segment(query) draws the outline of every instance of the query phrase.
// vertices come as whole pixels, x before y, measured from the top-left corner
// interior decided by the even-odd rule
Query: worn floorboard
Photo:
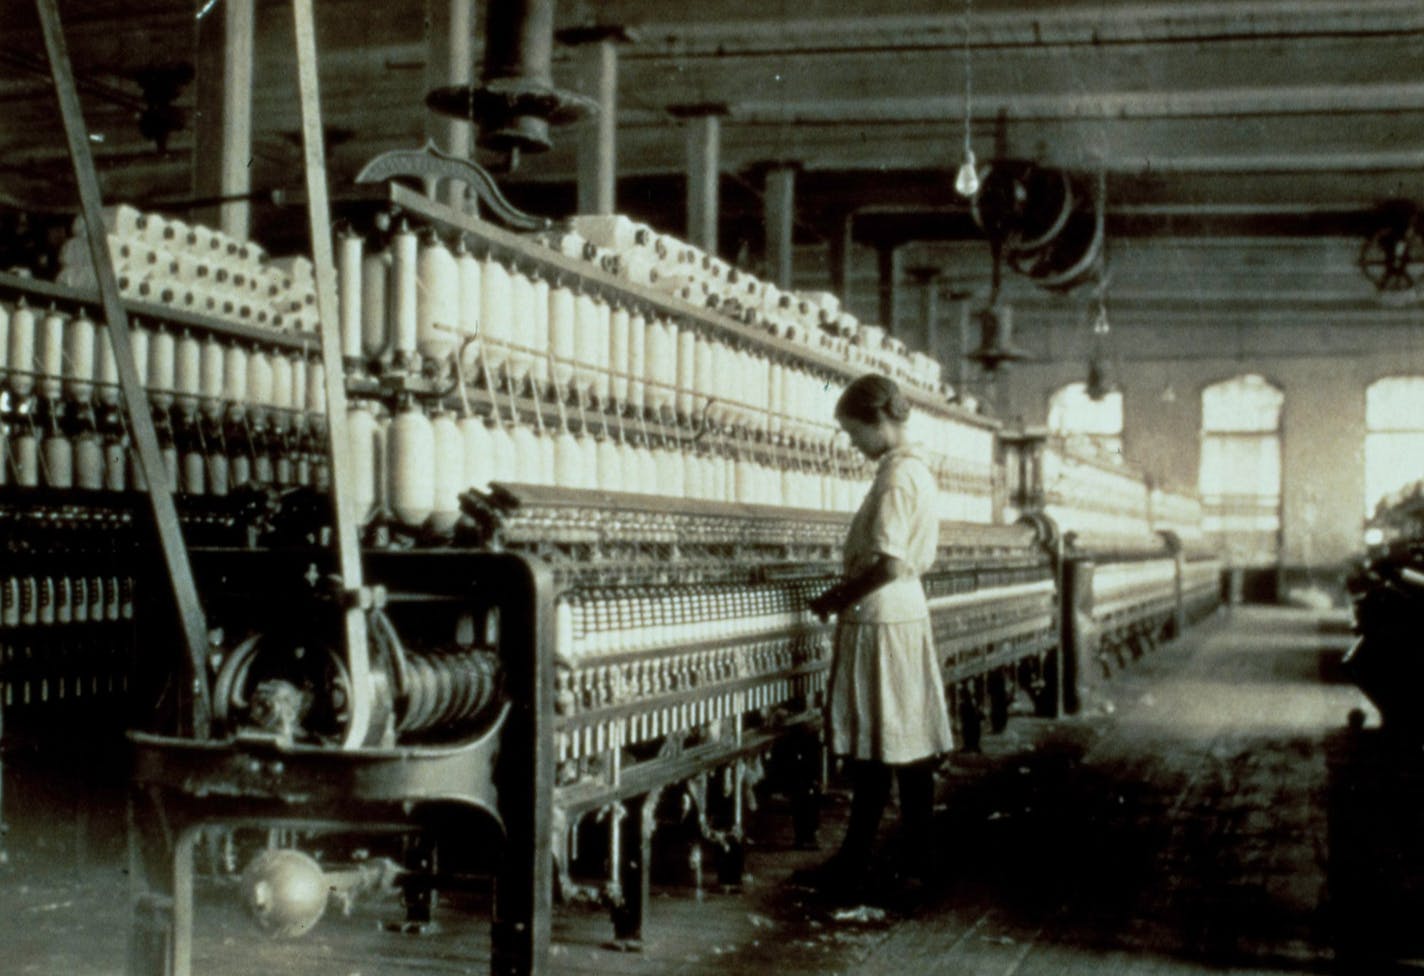
[[[953,756],[940,775],[934,881],[920,889],[867,891],[866,905],[835,906],[788,882],[790,873],[826,855],[793,850],[783,801],[773,797],[752,818],[755,840],[741,892],[691,887],[685,863],[662,873],[683,881],[655,888],[642,953],[611,952],[607,917],[594,909],[566,907],[556,913],[553,973],[635,976],[728,976],[736,973],[963,976],[1192,976],[1209,973],[1379,972],[1408,969],[1424,949],[1413,934],[1424,898],[1424,757],[1370,728],[1347,730],[1347,715],[1364,701],[1341,677],[1338,662],[1349,635],[1324,632],[1311,613],[1238,607],[1117,674],[1079,718],[1051,722],[1016,714],[1005,733],[987,737],[983,754]],[[80,839],[117,812],[86,801],[84,791],[29,790],[23,762],[6,792],[7,811],[16,822],[12,863],[0,869],[0,972],[93,976],[122,972],[128,892],[114,843]],[[444,932],[422,939],[380,932],[378,921],[397,912],[394,902],[362,904],[349,918],[329,917],[301,941],[272,943],[256,935],[227,890],[208,883],[200,905],[198,973],[217,975],[427,976],[488,971],[486,931],[477,911],[446,910]],[[846,808],[844,793],[827,798],[826,849],[838,838]],[[76,809],[91,809],[89,828],[73,828]]]

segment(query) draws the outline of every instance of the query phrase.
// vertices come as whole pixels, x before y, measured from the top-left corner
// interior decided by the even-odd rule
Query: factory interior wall
[[[1195,487],[1200,453],[1201,393],[1207,385],[1248,373],[1258,373],[1282,390],[1282,516],[1280,584],[1283,593],[1318,583],[1338,597],[1338,583],[1352,560],[1363,552],[1365,396],[1370,383],[1387,376],[1424,374],[1424,343],[1399,327],[1280,327],[1250,322],[1227,328],[1219,325],[1156,329],[1116,326],[1109,342],[1109,373],[1124,396],[1124,455],[1161,485]],[[1085,379],[1088,346],[1085,328],[1079,323],[1063,328],[1050,324],[1021,325],[1015,341],[1040,360],[1013,365],[983,390],[993,398],[1000,416],[1030,424],[1045,423],[1050,395],[1064,384]]]

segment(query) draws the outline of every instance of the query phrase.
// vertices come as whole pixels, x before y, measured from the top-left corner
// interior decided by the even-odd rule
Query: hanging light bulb
[[[1106,336],[1110,331],[1110,325],[1105,306],[1105,304],[1100,295],[1098,306],[1093,325],[1093,334],[1097,336]]]
[[[966,138],[965,158],[957,173],[955,181],[955,189],[962,196],[972,198],[980,191],[980,179],[978,174],[976,158]]]
[[[973,198],[979,191],[981,182],[975,155],[972,148],[972,72],[970,42],[970,25],[972,9],[972,0],[965,0],[964,23],[964,48],[963,53],[965,66],[964,121],[964,159],[956,174],[955,189],[962,197]]]

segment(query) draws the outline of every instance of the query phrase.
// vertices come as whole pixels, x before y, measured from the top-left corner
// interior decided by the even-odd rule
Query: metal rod
[[[578,205],[580,214],[613,214],[616,208],[616,153],[618,52],[616,40],[611,36],[582,46],[579,51],[584,79],[585,91],[600,102],[598,112],[584,122],[579,135],[578,156]]]
[[[224,57],[225,67],[222,92],[222,148],[220,166],[220,193],[225,196],[248,193],[251,185],[252,115],[252,84],[255,40],[254,13],[255,0],[226,0],[224,7]],[[239,240],[247,240],[250,232],[250,205],[247,201],[233,200],[221,204],[220,226],[224,233]]]
[[[358,593],[362,586],[362,567],[351,488],[353,483],[347,434],[346,404],[330,216],[325,167],[312,0],[293,0],[293,6],[309,220],[327,408],[327,447],[332,466],[331,493],[334,513],[338,571],[343,589],[348,595]],[[350,722],[344,747],[353,748],[368,743],[384,731],[374,726],[374,686],[370,667],[365,611],[352,599],[344,611],[346,658],[351,685]]]
[[[687,123],[687,216],[689,241],[714,256],[718,249],[720,150],[720,115],[713,112],[690,117]]]
[[[157,436],[149,401],[134,364],[127,314],[120,296],[108,248],[99,186],[58,11],[57,0],[35,0],[79,194],[93,267],[98,281],[101,302],[113,347],[124,405],[133,435],[136,454],[148,488],[147,492],[164,561],[172,589],[189,670],[191,702],[184,717],[187,734],[206,739],[210,730],[211,702],[207,671],[208,636],[206,619],[196,589]]]
[[[787,164],[774,166],[767,171],[764,201],[764,223],[766,230],[766,258],[770,274],[775,286],[788,291],[793,285],[794,259],[794,191],[797,166]]]

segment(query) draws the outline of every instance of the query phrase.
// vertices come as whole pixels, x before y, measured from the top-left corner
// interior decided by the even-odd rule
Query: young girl
[[[937,488],[928,466],[907,441],[905,426],[910,406],[892,379],[872,374],[855,379],[843,392],[836,407],[836,419],[862,454],[879,462],[874,482],[851,523],[844,548],[844,578],[812,602],[811,609],[824,619],[838,616],[828,697],[828,724],[833,752],[848,759],[854,790],[850,820],[840,852],[803,880],[846,893],[854,892],[867,880],[873,843],[889,794],[892,769],[898,778],[907,867],[929,867],[935,758],[952,748],[952,736],[927,603],[919,577],[933,565],[938,541]]]

